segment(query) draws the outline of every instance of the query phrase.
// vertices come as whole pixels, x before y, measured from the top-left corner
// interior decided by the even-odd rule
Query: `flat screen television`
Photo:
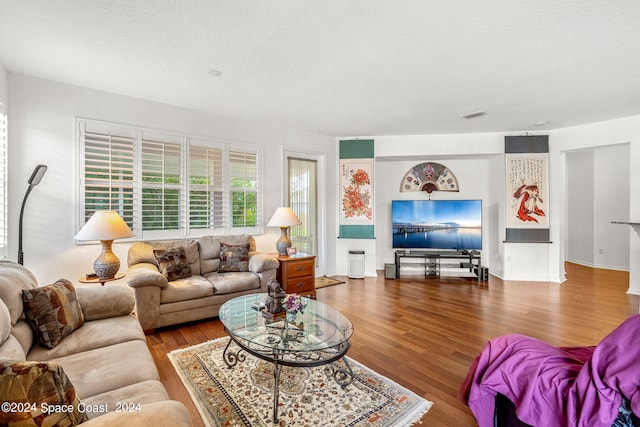
[[[392,206],[393,248],[416,249],[482,250],[482,200],[393,200]]]

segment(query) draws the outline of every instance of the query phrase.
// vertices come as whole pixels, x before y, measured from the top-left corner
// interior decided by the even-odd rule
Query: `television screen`
[[[394,200],[392,206],[393,248],[476,250],[482,250],[482,200]]]

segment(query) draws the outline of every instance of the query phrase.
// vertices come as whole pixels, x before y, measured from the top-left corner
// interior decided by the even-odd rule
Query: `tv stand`
[[[424,266],[424,276],[433,276],[440,277],[442,267],[462,271],[467,271],[475,274],[478,280],[485,280],[481,265],[481,255],[479,251],[473,250],[418,250],[414,249],[408,250],[395,250],[395,277],[400,278],[401,269],[403,265],[402,258],[408,258],[419,259],[419,261],[404,263],[404,266]]]

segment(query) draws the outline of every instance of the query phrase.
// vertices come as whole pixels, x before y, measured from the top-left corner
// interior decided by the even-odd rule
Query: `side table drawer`
[[[286,292],[291,293],[295,293],[299,294],[304,292],[313,291],[315,287],[315,280],[314,276],[308,276],[304,277],[291,278],[287,281],[286,286]]]
[[[304,276],[309,276],[314,277],[315,271],[315,265],[314,259],[307,259],[305,260],[293,261],[287,262],[284,268],[286,268],[286,277],[288,278]]]

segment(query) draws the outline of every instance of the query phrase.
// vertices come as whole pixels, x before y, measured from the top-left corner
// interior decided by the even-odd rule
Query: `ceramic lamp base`
[[[281,235],[276,244],[277,252],[278,250],[279,255],[284,256],[288,254],[286,249],[291,247],[291,241],[289,238],[287,233],[288,227],[280,227],[281,229]]]
[[[102,252],[94,262],[93,266],[95,274],[97,275],[99,279],[110,279],[114,278],[120,267],[120,262],[117,256],[112,252],[112,240],[101,241],[102,247]]]

